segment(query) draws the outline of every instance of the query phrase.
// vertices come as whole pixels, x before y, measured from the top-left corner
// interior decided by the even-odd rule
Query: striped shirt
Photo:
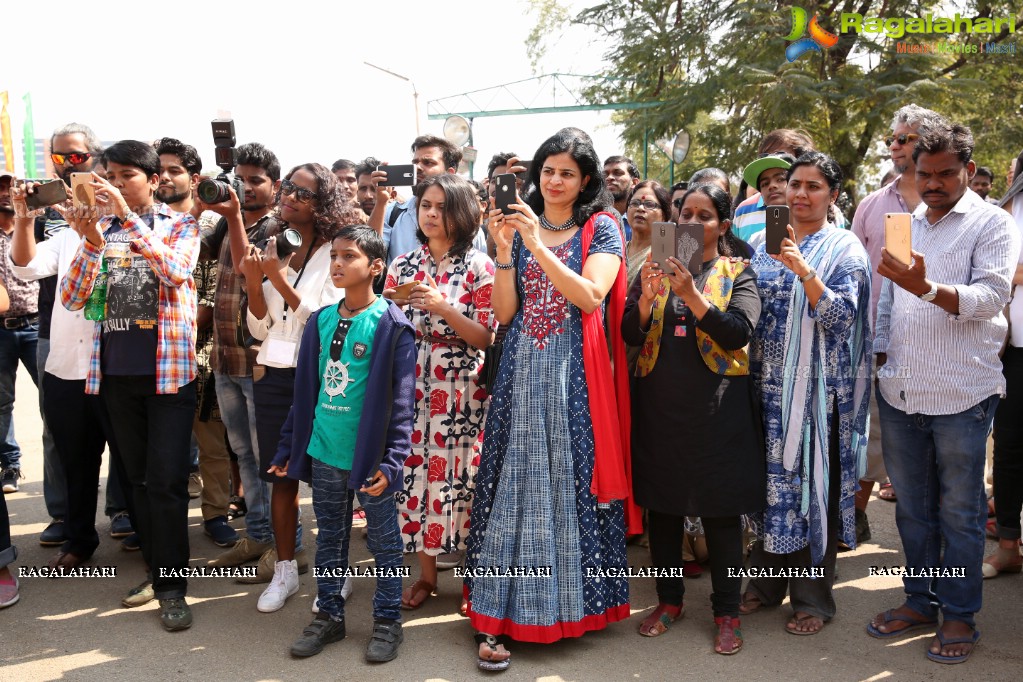
[[[187,213],[176,213],[160,202],[153,207],[153,227],[149,228],[142,220],[130,219],[122,225],[122,231],[132,236],[131,249],[145,257],[159,281],[159,309],[157,325],[156,390],[157,394],[172,394],[195,378],[196,370],[195,342],[196,332],[196,291],[192,275],[199,253],[199,235],[195,219]],[[83,238],[66,275],[61,279],[59,293],[62,304],[71,311],[85,307],[100,268],[103,250]],[[92,348],[85,392],[98,395],[101,379],[102,322],[94,324]],[[104,234],[116,225],[116,217],[104,216],[99,224]]]
[[[960,413],[994,394],[1005,395],[1005,383],[998,354],[1008,326],[1003,314],[1021,245],[1020,235],[1009,214],[985,202],[969,188],[951,211],[932,225],[926,218],[927,204],[921,203],[912,215],[912,249],[924,255],[928,281],[955,286],[959,301],[959,315],[951,315],[932,303],[925,302],[886,279],[878,306],[874,353],[887,353],[887,363],[879,372],[879,390],[889,404],[908,414],[943,415]]]

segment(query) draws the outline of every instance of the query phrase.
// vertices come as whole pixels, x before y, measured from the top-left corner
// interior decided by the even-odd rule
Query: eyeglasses
[[[640,200],[634,199],[629,202],[628,206],[632,208],[643,208],[646,210],[651,211],[660,209],[660,204],[657,202],[649,200]]]
[[[316,197],[316,193],[304,188],[298,186],[286,179],[281,181],[281,193],[287,196],[295,195],[296,199],[302,203],[307,204],[311,203]]]
[[[672,205],[677,209],[681,209],[683,204],[683,200],[680,196],[680,198],[677,198],[672,201]]]
[[[92,154],[87,152],[72,152],[67,154],[60,154],[54,153],[50,155],[52,161],[55,166],[61,166],[66,164],[77,165],[84,163],[92,157]]]
[[[897,136],[889,136],[884,139],[885,147],[892,147],[893,142],[897,141],[901,146],[906,144],[908,142],[912,142],[918,139],[921,135],[909,133],[911,134],[901,134]]]

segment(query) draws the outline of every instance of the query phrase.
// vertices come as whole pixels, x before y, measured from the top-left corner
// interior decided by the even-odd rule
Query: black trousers
[[[1019,539],[1021,535],[1020,513],[1023,508],[1023,422],[1020,418],[1020,411],[1023,406],[1023,348],[1008,346],[1003,357],[1003,371],[1006,381],[1006,396],[1000,400],[994,416],[993,489],[996,502],[996,516],[998,536],[1003,539]]]
[[[184,597],[187,590],[187,579],[160,576],[160,569],[184,569],[190,560],[187,521],[189,497],[187,488],[191,461],[191,429],[196,407],[195,381],[180,387],[176,394],[156,394],[155,376],[104,376],[100,394],[109,413],[114,437],[121,455],[134,503],[132,513],[134,527],[139,536],[143,556],[152,573],[154,593],[158,599]]]
[[[707,543],[713,588],[711,599],[714,616],[738,616],[742,578],[740,570],[743,566],[741,516],[715,518],[701,517]],[[680,572],[683,566],[682,549],[684,534],[684,517],[664,514],[649,509],[649,522],[648,527],[650,550],[654,566],[659,569],[677,568]],[[656,589],[659,602],[675,605],[682,605],[685,590],[683,577],[656,577]],[[733,568],[734,577],[729,576],[728,568]]]

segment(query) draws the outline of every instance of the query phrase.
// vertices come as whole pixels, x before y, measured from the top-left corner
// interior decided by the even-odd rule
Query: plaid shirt
[[[195,342],[196,338],[196,290],[191,273],[197,261],[199,245],[197,223],[191,215],[173,212],[161,202],[153,206],[154,222],[152,230],[132,213],[121,229],[132,237],[131,249],[145,257],[160,282],[156,361],[156,390],[158,394],[172,394],[193,380],[196,374]],[[83,239],[66,275],[61,279],[59,293],[62,304],[70,310],[82,309],[86,304],[101,266],[102,249]],[[102,322],[94,325],[92,350],[86,384],[86,394],[99,394],[101,377]],[[116,223],[114,215],[101,218],[101,228],[104,234]]]

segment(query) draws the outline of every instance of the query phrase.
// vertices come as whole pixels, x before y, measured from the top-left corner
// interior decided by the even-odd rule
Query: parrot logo
[[[807,11],[800,7],[792,7],[792,31],[785,39],[793,42],[787,47],[785,52],[788,62],[793,62],[805,53],[812,51],[822,52],[822,48],[827,50],[837,44],[839,36],[822,28],[816,16],[807,23]],[[803,37],[808,30],[810,37]]]

